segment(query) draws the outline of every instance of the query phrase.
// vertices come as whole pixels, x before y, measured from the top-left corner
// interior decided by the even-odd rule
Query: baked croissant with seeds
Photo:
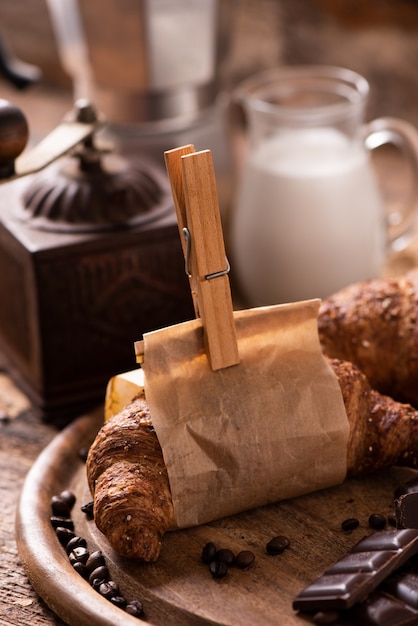
[[[146,561],[155,561],[159,556],[162,537],[173,524],[174,517],[168,477],[157,436],[153,428],[145,397],[141,396],[103,425],[89,451],[87,462],[87,477],[94,500],[94,516],[96,525],[104,534],[115,551],[122,555]],[[347,476],[361,476],[380,468],[396,464],[418,468],[418,412],[409,405],[401,404],[372,390],[365,375],[353,364],[336,359],[328,359],[340,384],[350,428],[347,450]]]
[[[321,305],[318,318],[319,337],[323,350],[326,355],[354,362],[366,374],[372,387],[402,402],[407,402],[418,407],[418,270],[410,272],[401,278],[364,281],[345,288],[324,300]]]

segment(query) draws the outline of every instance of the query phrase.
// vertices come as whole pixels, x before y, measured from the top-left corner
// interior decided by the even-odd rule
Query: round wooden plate
[[[393,511],[393,489],[409,475],[407,470],[389,470],[361,480],[350,480],[337,487],[258,509],[196,528],[167,533],[164,539],[160,557],[155,564],[142,564],[118,557],[94,524],[81,511],[81,506],[91,500],[85,474],[85,466],[78,452],[92,442],[103,420],[103,414],[102,410],[79,418],[58,435],[41,454],[28,474],[20,498],[16,519],[16,530],[19,553],[33,587],[55,613],[70,626],[123,626],[143,624],[158,626],[255,626],[295,626],[311,622],[308,618],[294,613],[292,602],[297,593],[349,550],[361,537],[370,532],[367,521],[370,513],[379,512],[387,515]],[[72,489],[77,499],[73,512],[76,533],[86,539],[90,551],[102,549],[112,576],[128,600],[139,599],[144,603],[144,619],[134,618],[104,599],[73,569],[50,524],[50,499],[65,489]],[[253,567],[244,571],[232,567],[224,579],[214,580],[200,558],[202,548],[208,540],[233,551],[252,550],[256,558]],[[286,535],[290,541],[290,547],[281,555],[271,556],[266,553],[265,545],[274,535]],[[340,522],[349,517],[357,517],[360,521],[360,527],[351,533],[343,533]]]

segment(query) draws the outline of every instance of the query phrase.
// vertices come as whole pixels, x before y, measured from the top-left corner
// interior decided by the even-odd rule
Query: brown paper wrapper
[[[201,524],[265,504],[293,497],[340,483],[345,479],[348,432],[349,426],[338,381],[321,352],[317,328],[317,317],[320,300],[303,302],[234,312],[240,358],[239,365],[215,371],[211,370],[203,348],[203,328],[200,320],[194,320],[144,335],[145,393],[167,468],[173,500],[176,527],[182,528]]]

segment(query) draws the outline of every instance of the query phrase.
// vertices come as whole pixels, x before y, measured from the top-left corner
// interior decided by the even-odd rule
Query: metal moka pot
[[[111,123],[155,124],[163,127],[177,122],[183,124],[214,104],[219,92],[220,67],[228,49],[231,18],[235,0],[108,0],[104,3],[99,0],[48,0],[62,62],[73,79],[77,97],[90,97]]]
[[[164,168],[163,152],[181,145],[192,143],[198,149],[210,149],[213,154],[222,214],[226,221],[231,197],[231,156],[229,151],[227,114],[228,96],[222,88],[223,70],[229,47],[236,0],[105,0],[47,0],[56,36],[61,62],[73,81],[74,101],[87,98],[106,116],[107,131],[120,152],[129,158],[141,154]]]

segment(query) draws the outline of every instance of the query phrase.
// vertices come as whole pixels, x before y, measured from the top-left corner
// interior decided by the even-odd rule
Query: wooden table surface
[[[48,608],[31,587],[19,558],[15,538],[14,524],[16,504],[27,473],[42,450],[56,435],[58,431],[53,425],[44,423],[32,408],[24,394],[15,386],[8,374],[6,367],[1,368],[0,360],[0,492],[1,496],[0,529],[0,547],[1,551],[0,568],[0,623],[6,626],[21,626],[27,624],[33,626],[50,626],[64,624]],[[34,87],[29,95],[16,92],[2,84],[2,97],[13,101],[26,112],[32,132],[32,140],[36,141],[55,126],[72,106],[71,97],[68,93],[48,92],[38,86]],[[404,174],[402,166],[397,160],[390,159],[382,161],[384,183],[395,201],[403,188]],[[418,242],[414,240],[409,249],[391,265],[397,272],[411,267],[417,263],[418,255]]]
[[[15,509],[26,474],[44,447],[55,437],[57,430],[53,425],[47,425],[35,413],[25,395],[17,388],[8,375],[7,369],[1,366],[0,358],[0,486],[1,501],[0,524],[0,587],[2,591],[0,602],[0,623],[6,626],[23,625],[39,626],[64,624],[48,608],[32,589],[19,559],[14,533]],[[18,92],[1,82],[1,97],[15,103],[26,115],[30,130],[30,141],[35,143],[61,121],[62,117],[72,106],[71,94],[54,90],[50,92],[38,86],[26,92]]]

